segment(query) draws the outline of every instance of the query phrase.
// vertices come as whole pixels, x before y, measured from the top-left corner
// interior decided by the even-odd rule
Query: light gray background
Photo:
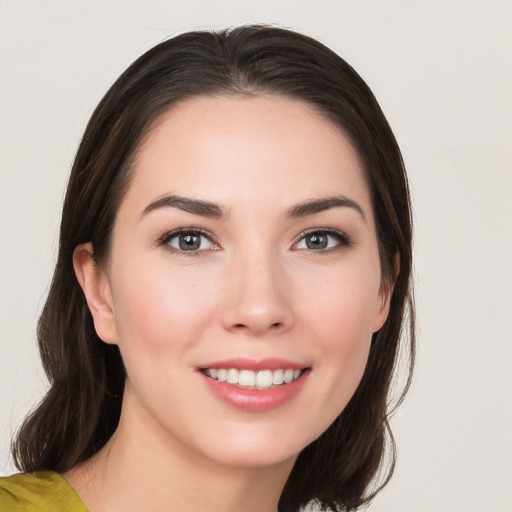
[[[321,40],[351,62],[376,93],[402,147],[411,182],[416,218],[416,275],[419,340],[418,361],[414,384],[406,401],[393,422],[399,448],[399,461],[395,477],[369,510],[379,512],[512,511],[512,231],[511,227],[512,157],[512,4],[510,0],[393,0],[381,1],[263,0],[112,1],[0,0],[0,474],[14,471],[8,456],[9,438],[27,411],[38,401],[46,387],[35,344],[35,325],[50,279],[56,251],[58,223],[63,192],[74,153],[92,108],[121,71],[145,50],[170,35],[194,28],[217,28],[244,23],[276,23],[297,29]]]

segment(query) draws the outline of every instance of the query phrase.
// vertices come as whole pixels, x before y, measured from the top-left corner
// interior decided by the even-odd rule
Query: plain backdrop
[[[400,452],[395,477],[369,508],[372,512],[512,511],[512,112],[512,2],[508,0],[373,0],[274,0],[270,1],[216,0],[159,1],[155,0],[35,0],[0,0],[0,474],[15,471],[9,456],[9,440],[25,414],[40,398],[47,387],[35,343],[35,325],[50,281],[56,252],[59,218],[64,188],[77,144],[90,114],[102,95],[124,68],[148,48],[173,34],[196,28],[219,28],[246,23],[274,23],[302,31],[324,42],[349,61],[364,77],[381,103],[401,146],[410,177],[415,213],[415,271],[419,334],[419,351],[414,383],[405,403],[395,416],[393,424]]]

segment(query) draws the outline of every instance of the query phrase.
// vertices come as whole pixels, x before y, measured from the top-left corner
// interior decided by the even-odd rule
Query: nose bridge
[[[240,249],[234,253],[229,266],[227,280],[228,286],[226,302],[224,306],[223,317],[224,327],[230,330],[242,330],[253,335],[257,335],[271,330],[276,331],[281,331],[289,328],[292,322],[292,314],[287,294],[287,285],[282,262],[277,252],[271,249],[268,244],[253,244]]]

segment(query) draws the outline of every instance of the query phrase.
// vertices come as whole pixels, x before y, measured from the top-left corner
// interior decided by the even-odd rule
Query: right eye
[[[211,240],[207,234],[197,230],[190,230],[182,229],[178,231],[169,233],[162,238],[161,245],[167,245],[172,251],[192,254],[204,251],[217,249],[217,245]]]

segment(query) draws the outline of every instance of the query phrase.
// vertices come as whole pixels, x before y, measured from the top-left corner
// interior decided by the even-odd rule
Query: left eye
[[[304,234],[295,246],[296,249],[303,249],[315,251],[329,250],[338,246],[345,246],[349,244],[347,238],[341,233],[333,232],[318,231]]]
[[[206,236],[198,232],[181,232],[176,234],[175,234],[168,237],[165,243],[170,247],[176,250],[181,251],[197,252],[198,251],[213,249],[216,245]]]

